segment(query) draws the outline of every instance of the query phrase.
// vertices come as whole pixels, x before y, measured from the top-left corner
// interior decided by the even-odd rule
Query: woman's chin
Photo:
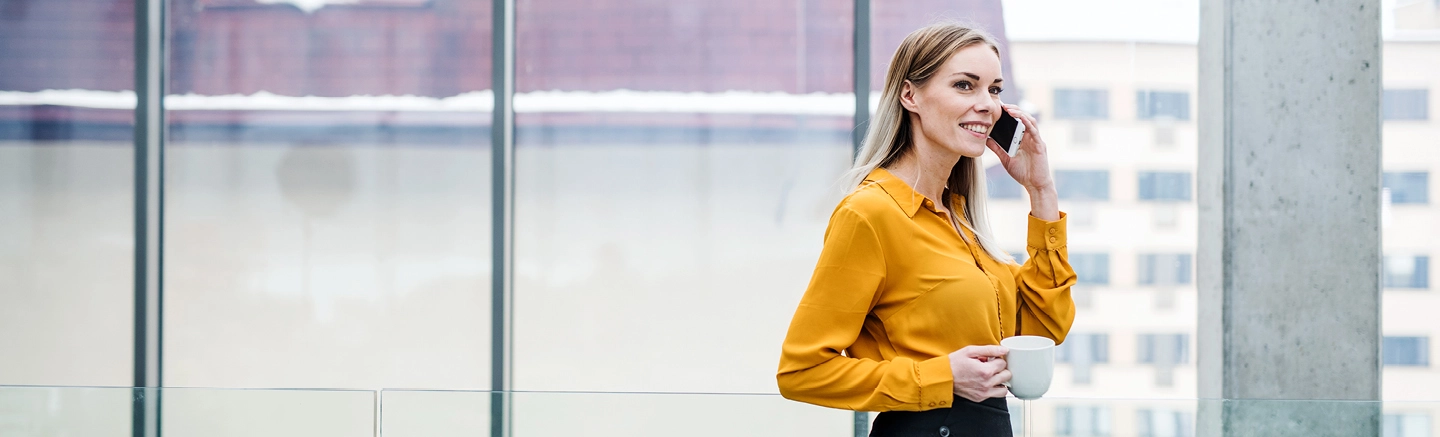
[[[963,141],[958,150],[961,156],[973,158],[978,158],[982,156],[988,148],[985,142]]]

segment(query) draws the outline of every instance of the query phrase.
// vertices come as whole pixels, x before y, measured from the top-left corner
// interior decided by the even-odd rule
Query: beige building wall
[[[1051,405],[1066,405],[1064,398],[1122,398],[1141,399],[1192,398],[1196,396],[1195,354],[1196,292],[1193,283],[1170,290],[1137,285],[1137,254],[1149,252],[1195,252],[1196,205],[1193,201],[1170,205],[1137,200],[1137,171],[1196,171],[1196,46],[1187,44],[1013,41],[1014,71],[1010,74],[1023,89],[1023,104],[1039,114],[1054,170],[1110,170],[1110,200],[1101,202],[1061,201],[1062,209],[1072,213],[1070,253],[1101,252],[1110,253],[1109,286],[1077,287],[1077,298],[1081,303],[1073,333],[1108,333],[1109,339],[1108,363],[1093,365],[1089,384],[1075,383],[1073,365],[1057,365]],[[1436,207],[1440,184],[1440,123],[1436,116],[1440,96],[1440,39],[1386,42],[1383,69],[1385,89],[1428,89],[1428,120],[1387,120],[1383,128],[1383,165],[1386,172],[1429,172],[1428,204],[1384,205],[1383,242],[1386,255],[1429,255],[1429,289],[1385,289],[1383,327],[1385,336],[1416,336],[1430,338],[1428,367],[1387,366],[1382,375],[1387,414],[1417,414],[1429,416],[1430,433],[1413,435],[1440,435],[1440,408],[1432,404],[1440,398],[1440,360],[1435,341],[1440,338],[1440,321],[1433,315],[1440,302],[1435,279],[1440,248],[1440,208]],[[1184,333],[1190,336],[1188,362],[1174,369],[1172,384],[1162,384],[1155,365],[1137,364],[1137,336],[1148,333]],[[1054,117],[1055,90],[1063,88],[1108,89],[1109,118],[1101,120],[1067,120]],[[1183,91],[1189,95],[1190,119],[1171,122],[1137,120],[1137,90]],[[1110,402],[1113,432],[1135,427],[1136,408],[1150,408],[1147,403]],[[994,215],[1023,214],[1029,207],[1025,201],[998,201]],[[1018,225],[996,220],[1000,238],[1017,235]],[[1047,416],[1056,412],[1037,408],[1036,415]],[[1054,426],[1035,424],[1039,431],[1055,430]],[[1023,241],[1009,240],[1008,247],[1023,247]],[[1173,145],[1162,145],[1164,139],[1173,135]],[[1087,405],[1087,400],[1075,399],[1070,404]]]

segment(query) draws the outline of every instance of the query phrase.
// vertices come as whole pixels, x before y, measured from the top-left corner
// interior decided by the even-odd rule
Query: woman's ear
[[[910,81],[906,80],[903,84],[900,94],[900,101],[903,107],[909,111],[914,112],[918,112],[919,105],[916,96],[916,88]]]

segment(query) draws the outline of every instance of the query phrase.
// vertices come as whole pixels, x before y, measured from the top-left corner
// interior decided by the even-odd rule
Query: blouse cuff
[[[1054,221],[1048,221],[1029,215],[1027,244],[1032,248],[1039,250],[1056,250],[1067,246],[1066,213],[1060,212],[1060,218]]]
[[[949,407],[954,397],[954,381],[948,355],[943,355],[922,361],[917,364],[918,381],[920,388],[920,410],[926,410]]]

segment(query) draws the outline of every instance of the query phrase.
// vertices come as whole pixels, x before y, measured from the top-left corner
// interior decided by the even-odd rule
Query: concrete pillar
[[[1380,180],[1380,77],[1381,53],[1379,1],[1367,0],[1205,0],[1201,2],[1198,199],[1200,215],[1197,253],[1199,310],[1197,342],[1200,398],[1226,401],[1201,401],[1197,435],[1253,436],[1380,435],[1380,410],[1377,402],[1380,398]],[[1304,403],[1268,400],[1348,400]]]

